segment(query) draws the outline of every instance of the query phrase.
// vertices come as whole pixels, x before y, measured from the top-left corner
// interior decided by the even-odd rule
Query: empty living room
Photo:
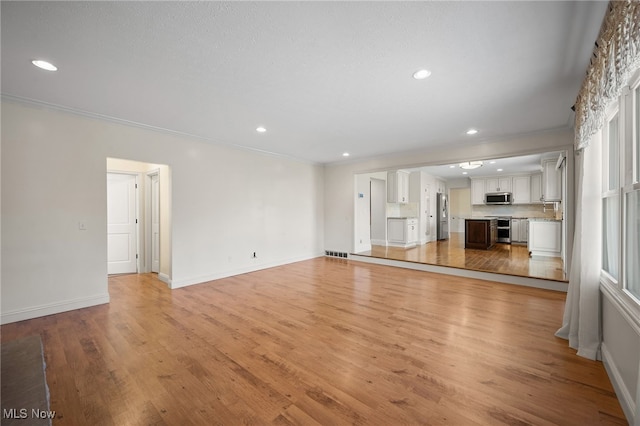
[[[238,425],[242,424],[307,425],[640,425],[640,1],[478,2],[1,2],[0,301],[2,425]],[[473,236],[464,226],[474,222]]]

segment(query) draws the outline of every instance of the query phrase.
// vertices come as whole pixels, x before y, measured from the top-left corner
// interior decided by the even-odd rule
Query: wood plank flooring
[[[53,425],[236,425],[240,424],[377,425],[419,424],[424,425],[619,425],[627,424],[602,364],[576,356],[564,340],[553,337],[561,322],[565,293],[329,258],[319,258],[171,291],[152,274],[121,276],[109,278],[110,304],[1,326],[3,342],[34,334],[42,335],[52,407],[57,412]]]
[[[568,282],[568,278],[564,272],[562,258],[530,258],[528,250],[526,245],[507,244],[498,243],[488,250],[464,249],[464,233],[451,232],[448,240],[433,242],[407,249],[387,246],[373,246],[371,250],[357,253],[358,255],[451,267],[471,270],[529,277]]]

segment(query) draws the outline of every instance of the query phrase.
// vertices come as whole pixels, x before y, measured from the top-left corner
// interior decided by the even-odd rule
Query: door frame
[[[161,181],[160,168],[145,172],[145,185],[144,189],[145,207],[144,223],[145,235],[145,246],[146,250],[144,252],[145,265],[144,272],[152,272],[153,266],[152,228],[153,224],[152,215],[153,211],[152,200],[152,177],[157,176],[159,186]],[[159,218],[161,217],[160,200],[160,191],[158,191],[158,198],[157,205]],[[159,250],[159,266],[158,274],[160,273],[161,265],[161,258],[160,254],[163,251]],[[159,246],[161,243],[160,233],[162,228],[160,225],[159,238]]]
[[[140,242],[140,227],[141,223],[140,216],[140,173],[118,170],[114,170],[108,169],[104,179],[106,179],[108,174],[112,174],[129,175],[135,177],[135,206],[136,224],[135,228],[136,250],[137,254],[136,261],[136,273],[140,273],[142,269],[141,268],[141,250],[142,248]],[[107,202],[108,204],[108,197]]]

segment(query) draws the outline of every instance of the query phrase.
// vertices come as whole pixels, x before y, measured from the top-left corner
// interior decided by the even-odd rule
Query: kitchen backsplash
[[[549,218],[562,219],[562,207],[561,203],[557,203],[557,211],[554,211],[554,207],[553,203],[548,203],[546,206],[546,212],[543,205],[536,204],[518,205],[500,205],[488,206],[476,205],[472,206],[472,217],[497,216],[504,216],[542,218]]]
[[[419,207],[419,203],[403,203],[405,204],[397,203],[387,203],[386,208],[387,217],[418,217]]]

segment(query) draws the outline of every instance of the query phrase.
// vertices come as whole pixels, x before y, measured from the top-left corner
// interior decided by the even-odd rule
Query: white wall
[[[401,168],[413,168],[426,165],[436,165],[453,163],[471,159],[485,160],[503,156],[517,156],[571,148],[574,133],[570,130],[539,133],[510,139],[481,142],[472,146],[453,147],[439,151],[428,151],[375,158],[364,161],[332,164],[325,166],[325,246],[332,250],[353,252],[354,238],[354,175]],[[573,235],[570,235],[570,244],[572,244]],[[432,189],[434,196],[436,189]]]
[[[280,157],[203,142],[193,138],[126,125],[32,105],[2,101],[2,279],[1,302],[3,323],[108,302],[106,257],[106,157],[112,157],[168,165],[171,169],[172,248],[171,285],[176,287],[313,257],[323,255],[324,174],[323,167]],[[87,231],[78,231],[78,223],[82,219],[87,225]],[[345,192],[353,192],[352,178]]]
[[[602,301],[602,334],[603,338],[602,347],[603,361],[607,369],[608,374],[614,386],[618,398],[630,424],[634,421],[636,425],[640,423],[640,405],[640,342],[640,323],[629,314],[615,298],[614,294],[604,291]]]
[[[468,178],[462,178],[460,179],[450,179],[446,181],[446,185],[451,191],[451,189],[462,188],[470,188],[471,186],[471,180]]]

